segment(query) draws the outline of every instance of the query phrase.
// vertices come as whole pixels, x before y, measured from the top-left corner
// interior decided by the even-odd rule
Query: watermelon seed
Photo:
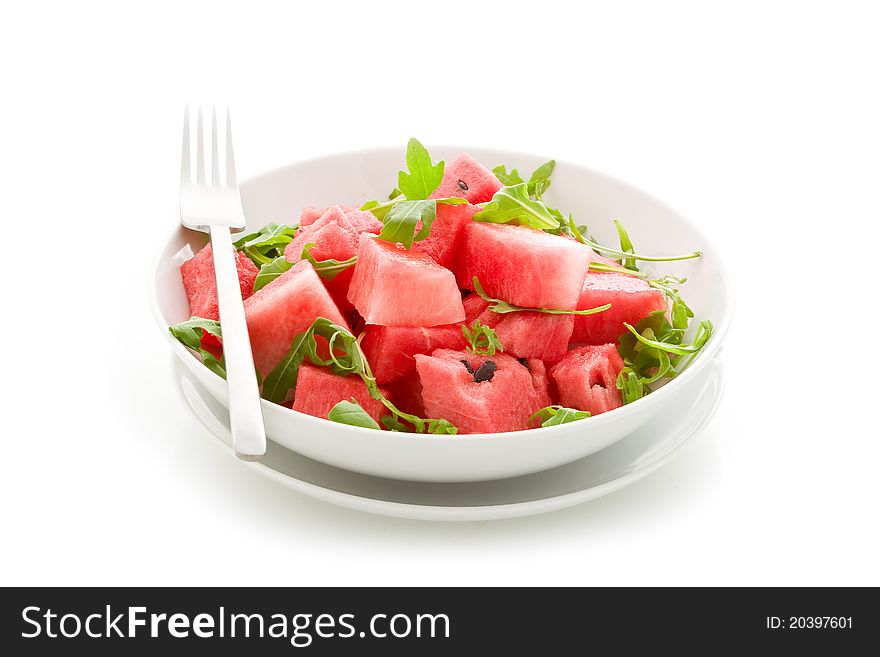
[[[527,359],[522,357],[518,358],[517,357],[518,362],[525,367],[526,367],[526,369],[530,371],[530,367]]]
[[[462,191],[468,191],[469,189],[467,183],[460,179],[457,182],[457,183],[459,187]]]
[[[475,382],[480,383],[484,381],[491,381],[497,368],[495,362],[491,360],[486,360],[473,374]]]
[[[464,359],[463,358],[460,362],[464,365],[468,372],[473,375],[474,374],[474,370],[471,364],[468,360]]]

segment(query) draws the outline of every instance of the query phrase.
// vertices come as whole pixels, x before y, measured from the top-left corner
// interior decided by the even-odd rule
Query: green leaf
[[[255,292],[263,287],[293,267],[294,264],[287,260],[283,254],[260,266],[260,270],[254,281],[253,291]]]
[[[352,426],[356,426],[371,429],[380,430],[380,426],[360,405],[354,398],[350,401],[341,401],[334,405],[328,413],[328,419],[335,422]]]
[[[503,185],[510,186],[520,184],[524,182],[515,168],[508,172],[505,165],[499,165],[492,169],[493,173]]]
[[[392,415],[384,415],[380,418],[382,423],[389,431],[402,432],[411,432],[411,429],[405,424]]]
[[[618,233],[620,244],[620,250],[626,254],[634,254],[634,248],[627,231],[619,221],[613,220]],[[622,259],[622,264],[625,268],[636,271],[639,271],[634,257],[630,256]]]
[[[406,161],[409,172],[400,171],[398,175],[398,188],[409,201],[427,199],[437,188],[442,181],[445,163],[441,160],[436,164],[432,164],[431,157],[423,145],[416,138],[411,138],[407,144]]]
[[[487,295],[478,278],[474,275],[473,280],[474,290],[481,298],[489,303],[489,309],[496,313],[503,314],[515,312],[535,312],[558,315],[566,314],[577,315],[590,315],[606,311],[612,307],[610,303],[590,309],[576,310],[519,307],[502,300],[493,298]]]
[[[423,239],[429,234],[431,225],[436,216],[436,202],[432,200],[409,200],[396,203],[384,219],[384,226],[378,238],[391,243],[401,243],[409,250],[414,242]],[[421,222],[421,229],[416,232],[419,222]]]
[[[495,194],[490,202],[480,211],[473,216],[473,220],[493,223],[521,225],[543,230],[559,228],[560,223],[542,202],[528,198],[527,183],[520,183],[512,186],[505,186]]]
[[[359,210],[371,212],[379,221],[383,221],[386,216],[394,205],[402,199],[402,197],[397,197],[386,202],[382,202],[375,200],[371,200],[364,203]]]
[[[456,198],[409,201],[397,201],[383,219],[384,227],[377,237],[387,242],[404,244],[405,248],[410,249],[414,241],[420,241],[428,237],[433,222],[436,217],[437,204],[466,204],[467,200]]]
[[[301,259],[311,262],[315,270],[323,280],[331,280],[343,271],[350,268],[356,264],[357,260],[357,256],[353,256],[345,260],[328,259],[319,261],[312,256],[310,251],[316,244],[311,242],[305,244],[301,255]]]
[[[531,416],[529,420],[539,419],[543,420],[541,426],[546,427],[558,425],[588,418],[592,415],[587,411],[582,411],[557,405],[553,405],[541,409]]]
[[[235,242],[234,246],[246,254],[253,262],[259,266],[270,263],[275,259],[283,254],[284,248],[294,238],[297,228],[282,224],[269,223],[258,231],[244,236]]]
[[[463,324],[461,327],[465,338],[468,342],[467,351],[475,354],[491,356],[498,351],[504,352],[503,347],[494,330],[483,324],[478,320],[474,320],[470,328]]]
[[[222,378],[226,377],[224,357],[217,359],[212,353],[202,348],[201,341],[204,334],[209,333],[218,338],[222,338],[220,325],[218,321],[198,317],[194,317],[189,320],[169,327],[169,331],[185,346],[198,352],[204,365],[210,370]]]
[[[528,182],[528,194],[541,201],[543,195],[549,187],[551,183],[550,178],[555,168],[556,164],[555,160],[550,160],[537,168],[532,174]]]

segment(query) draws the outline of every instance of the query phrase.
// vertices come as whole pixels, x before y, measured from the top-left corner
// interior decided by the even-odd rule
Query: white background
[[[3,223],[2,428],[0,579],[1,584],[505,584],[880,584],[878,517],[878,334],[877,249],[880,212],[880,120],[878,20],[867,3],[687,3],[447,2],[340,2],[141,5],[16,3],[0,22],[0,58],[3,62],[0,137]],[[249,471],[218,449],[186,407],[172,379],[170,353],[147,308],[147,272],[152,255],[176,220],[180,121],[186,101],[231,103],[241,178],[301,158],[363,146],[401,144],[414,135],[426,143],[469,143],[543,153],[605,171],[662,198],[701,225],[724,249],[734,276],[739,308],[724,352],[730,378],[726,398],[711,426],[670,465],[630,488],[596,502],[547,516],[489,523],[441,524],[373,517],[306,499]]]

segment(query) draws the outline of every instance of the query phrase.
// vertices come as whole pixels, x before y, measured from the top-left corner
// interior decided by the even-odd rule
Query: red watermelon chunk
[[[611,308],[603,312],[584,316],[576,316],[571,341],[589,344],[603,344],[617,341],[620,336],[626,332],[624,322],[634,325],[652,313],[665,308],[666,304],[662,292],[649,286],[644,280],[628,275],[612,273],[590,273],[586,275],[577,309],[587,309],[611,303]]]
[[[459,324],[431,327],[392,327],[367,325],[362,343],[362,347],[376,379],[379,384],[389,383],[400,379],[415,370],[414,354],[430,354],[437,349],[462,349],[467,345]]]
[[[550,369],[550,375],[557,385],[560,404],[567,407],[590,412],[593,416],[622,406],[622,396],[616,385],[616,380],[624,364],[613,343],[595,346],[586,346],[570,350],[562,360]]]
[[[439,187],[430,195],[431,199],[454,197],[463,198],[474,204],[488,202],[496,192],[500,190],[502,185],[492,172],[468,154],[462,153],[444,167],[444,175]]]
[[[343,205],[339,205],[324,208],[310,207],[304,207],[301,212],[299,224],[300,227],[304,227],[313,223],[334,207],[338,207],[345,211],[354,210],[355,208]]]
[[[437,264],[427,255],[363,234],[360,239],[357,262],[347,297],[368,324],[387,326],[436,326],[464,321],[464,312],[460,294],[451,271]]]
[[[293,410],[326,419],[330,411],[338,402],[355,400],[379,424],[381,416],[389,413],[384,404],[372,398],[362,379],[356,375],[343,376],[335,374],[329,369],[306,363],[301,365],[298,374],[294,401],[292,406]],[[383,390],[383,394],[387,396],[387,392]]]
[[[457,266],[458,286],[473,290],[472,278],[476,275],[488,296],[501,299],[517,306],[575,310],[593,251],[584,245],[540,230],[517,226],[472,222],[466,225],[462,251]]]
[[[318,219],[298,231],[296,237],[285,247],[285,258],[292,262],[299,262],[303,248],[308,242],[316,245],[309,251],[316,260],[336,259],[345,260],[356,255],[358,249],[360,233],[366,232],[378,234],[384,225],[370,213],[357,210],[347,210],[342,206],[337,205],[330,208]]]
[[[464,229],[479,208],[474,205],[458,205],[438,204],[435,220],[432,224],[429,236],[423,240],[414,243],[414,250],[427,254],[439,264],[450,269],[454,267],[464,236]]]
[[[515,431],[529,428],[531,416],[538,410],[550,404],[545,382],[533,379],[543,366],[539,361],[531,361],[527,367],[509,355],[497,354],[491,357],[479,356],[463,351],[440,349],[430,356],[418,354],[414,357],[421,385],[421,396],[426,416],[445,418],[454,424],[461,433],[482,433]],[[490,359],[497,367],[491,379],[479,382],[461,361],[467,361],[475,372]]]
[[[503,314],[496,313],[488,308],[489,304],[478,295],[472,294],[463,300],[466,316],[466,322],[469,326],[476,320],[493,329],[502,345],[505,353],[516,357],[554,362],[560,359],[567,350],[574,326],[574,319],[572,315],[558,315],[535,312],[518,312]]]
[[[219,314],[215,275],[211,245],[209,244],[203,248],[191,259],[184,263],[180,268],[180,273],[189,302],[190,310],[190,316],[196,316],[214,320],[219,320]],[[235,251],[235,260],[242,298],[247,299],[253,292],[254,281],[259,271],[252,261],[243,253]]]
[[[297,236],[285,247],[285,258],[292,262],[300,261],[304,246],[308,243],[315,243],[309,252],[317,260],[335,259],[340,261],[349,259],[357,254],[360,234],[365,232],[376,234],[384,227],[371,213],[350,209],[337,205],[327,209],[320,218],[298,231]],[[354,308],[347,300],[347,295],[353,275],[353,267],[341,272],[324,283],[339,308],[344,312]]]
[[[250,336],[255,366],[263,377],[267,376],[288,352],[295,336],[307,330],[316,318],[323,317],[347,328],[349,327],[310,263],[303,261],[295,265],[289,270],[259,290],[245,302],[245,313]]]

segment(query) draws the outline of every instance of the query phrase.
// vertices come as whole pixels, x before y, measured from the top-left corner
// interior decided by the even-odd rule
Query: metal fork
[[[229,412],[234,451],[239,458],[250,461],[260,459],[266,453],[266,435],[260,404],[260,398],[235,261],[231,232],[244,229],[245,221],[235,171],[230,116],[227,110],[225,137],[225,184],[220,181],[217,110],[212,108],[211,182],[206,181],[202,111],[200,106],[198,115],[196,183],[191,178],[189,123],[189,108],[185,111],[181,172],[180,203],[181,222],[187,228],[209,233],[212,248],[229,397]]]

